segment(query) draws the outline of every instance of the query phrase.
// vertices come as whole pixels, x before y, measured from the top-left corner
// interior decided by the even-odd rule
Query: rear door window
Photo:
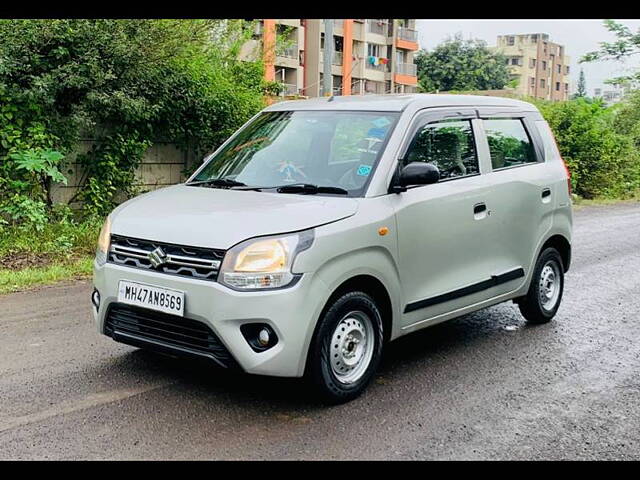
[[[497,118],[493,119],[484,119],[483,122],[491,155],[492,169],[496,170],[533,163],[537,163],[537,160],[532,142],[521,119],[513,118]]]

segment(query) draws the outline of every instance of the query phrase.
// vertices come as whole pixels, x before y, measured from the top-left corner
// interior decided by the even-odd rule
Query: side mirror
[[[436,183],[439,181],[440,177],[439,171],[437,167],[431,163],[417,162],[411,162],[402,168],[399,175],[397,184],[393,189],[397,194],[401,191],[405,191],[407,186],[414,185],[422,185]]]

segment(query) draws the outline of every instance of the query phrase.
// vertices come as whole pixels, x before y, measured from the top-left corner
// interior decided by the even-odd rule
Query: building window
[[[545,88],[545,79],[540,79],[540,86],[541,88]]]
[[[570,68],[567,64],[566,69],[566,74],[568,75],[570,72]]]
[[[530,68],[532,68],[532,69],[536,67],[536,59],[532,58],[530,60]]]
[[[531,38],[531,43],[537,43],[538,41],[538,35],[532,35]]]
[[[556,82],[555,90],[558,91],[560,91],[560,82]]]
[[[513,57],[511,60],[511,65],[519,65],[520,63],[518,58],[517,57]]]
[[[381,45],[377,44],[369,43],[367,45],[367,55],[369,56],[380,57]]]
[[[569,88],[569,84],[568,83],[564,83],[564,88],[565,92],[568,92]]]
[[[535,79],[534,77],[530,77],[530,85],[531,87],[535,87]]]
[[[542,70],[546,70],[547,68],[547,63],[546,61],[542,61]]]
[[[515,43],[515,37],[513,36],[507,36],[506,38],[506,42],[508,46],[513,46]]]
[[[562,67],[559,63],[557,66],[557,71],[560,75],[561,73],[561,67]]]

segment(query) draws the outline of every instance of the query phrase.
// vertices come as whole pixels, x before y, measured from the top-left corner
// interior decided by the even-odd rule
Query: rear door
[[[490,157],[490,169],[485,175],[491,186],[487,194],[487,204],[495,221],[492,239],[496,269],[508,271],[522,270],[524,274],[497,287],[493,292],[498,295],[514,290],[520,286],[529,272],[538,243],[551,226],[556,194],[554,177],[545,164],[544,149],[534,121],[542,117],[536,112],[520,112],[509,109],[479,109],[481,129],[478,140],[484,142]]]

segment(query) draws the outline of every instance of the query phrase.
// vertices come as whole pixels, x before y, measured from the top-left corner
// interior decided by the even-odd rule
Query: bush
[[[249,23],[238,20],[104,20],[0,20],[0,214],[6,223],[41,221],[51,206],[50,190],[52,183],[65,180],[59,173],[63,158],[71,152],[81,138],[94,138],[97,146],[78,160],[86,169],[82,190],[75,199],[83,199],[87,215],[104,215],[119,201],[135,193],[134,172],[147,148],[158,140],[177,144],[183,150],[202,154],[216,147],[233,131],[263,106],[263,93],[267,87],[262,77],[263,66],[258,62],[237,61],[238,48],[250,34]],[[30,213],[18,214],[25,207]]]
[[[561,153],[571,172],[574,193],[589,199],[597,197],[620,198],[630,197],[640,189],[640,158],[638,144],[634,145],[633,137],[616,125],[621,122],[620,113],[614,108],[607,108],[600,102],[580,98],[564,102],[534,101],[553,130]]]

